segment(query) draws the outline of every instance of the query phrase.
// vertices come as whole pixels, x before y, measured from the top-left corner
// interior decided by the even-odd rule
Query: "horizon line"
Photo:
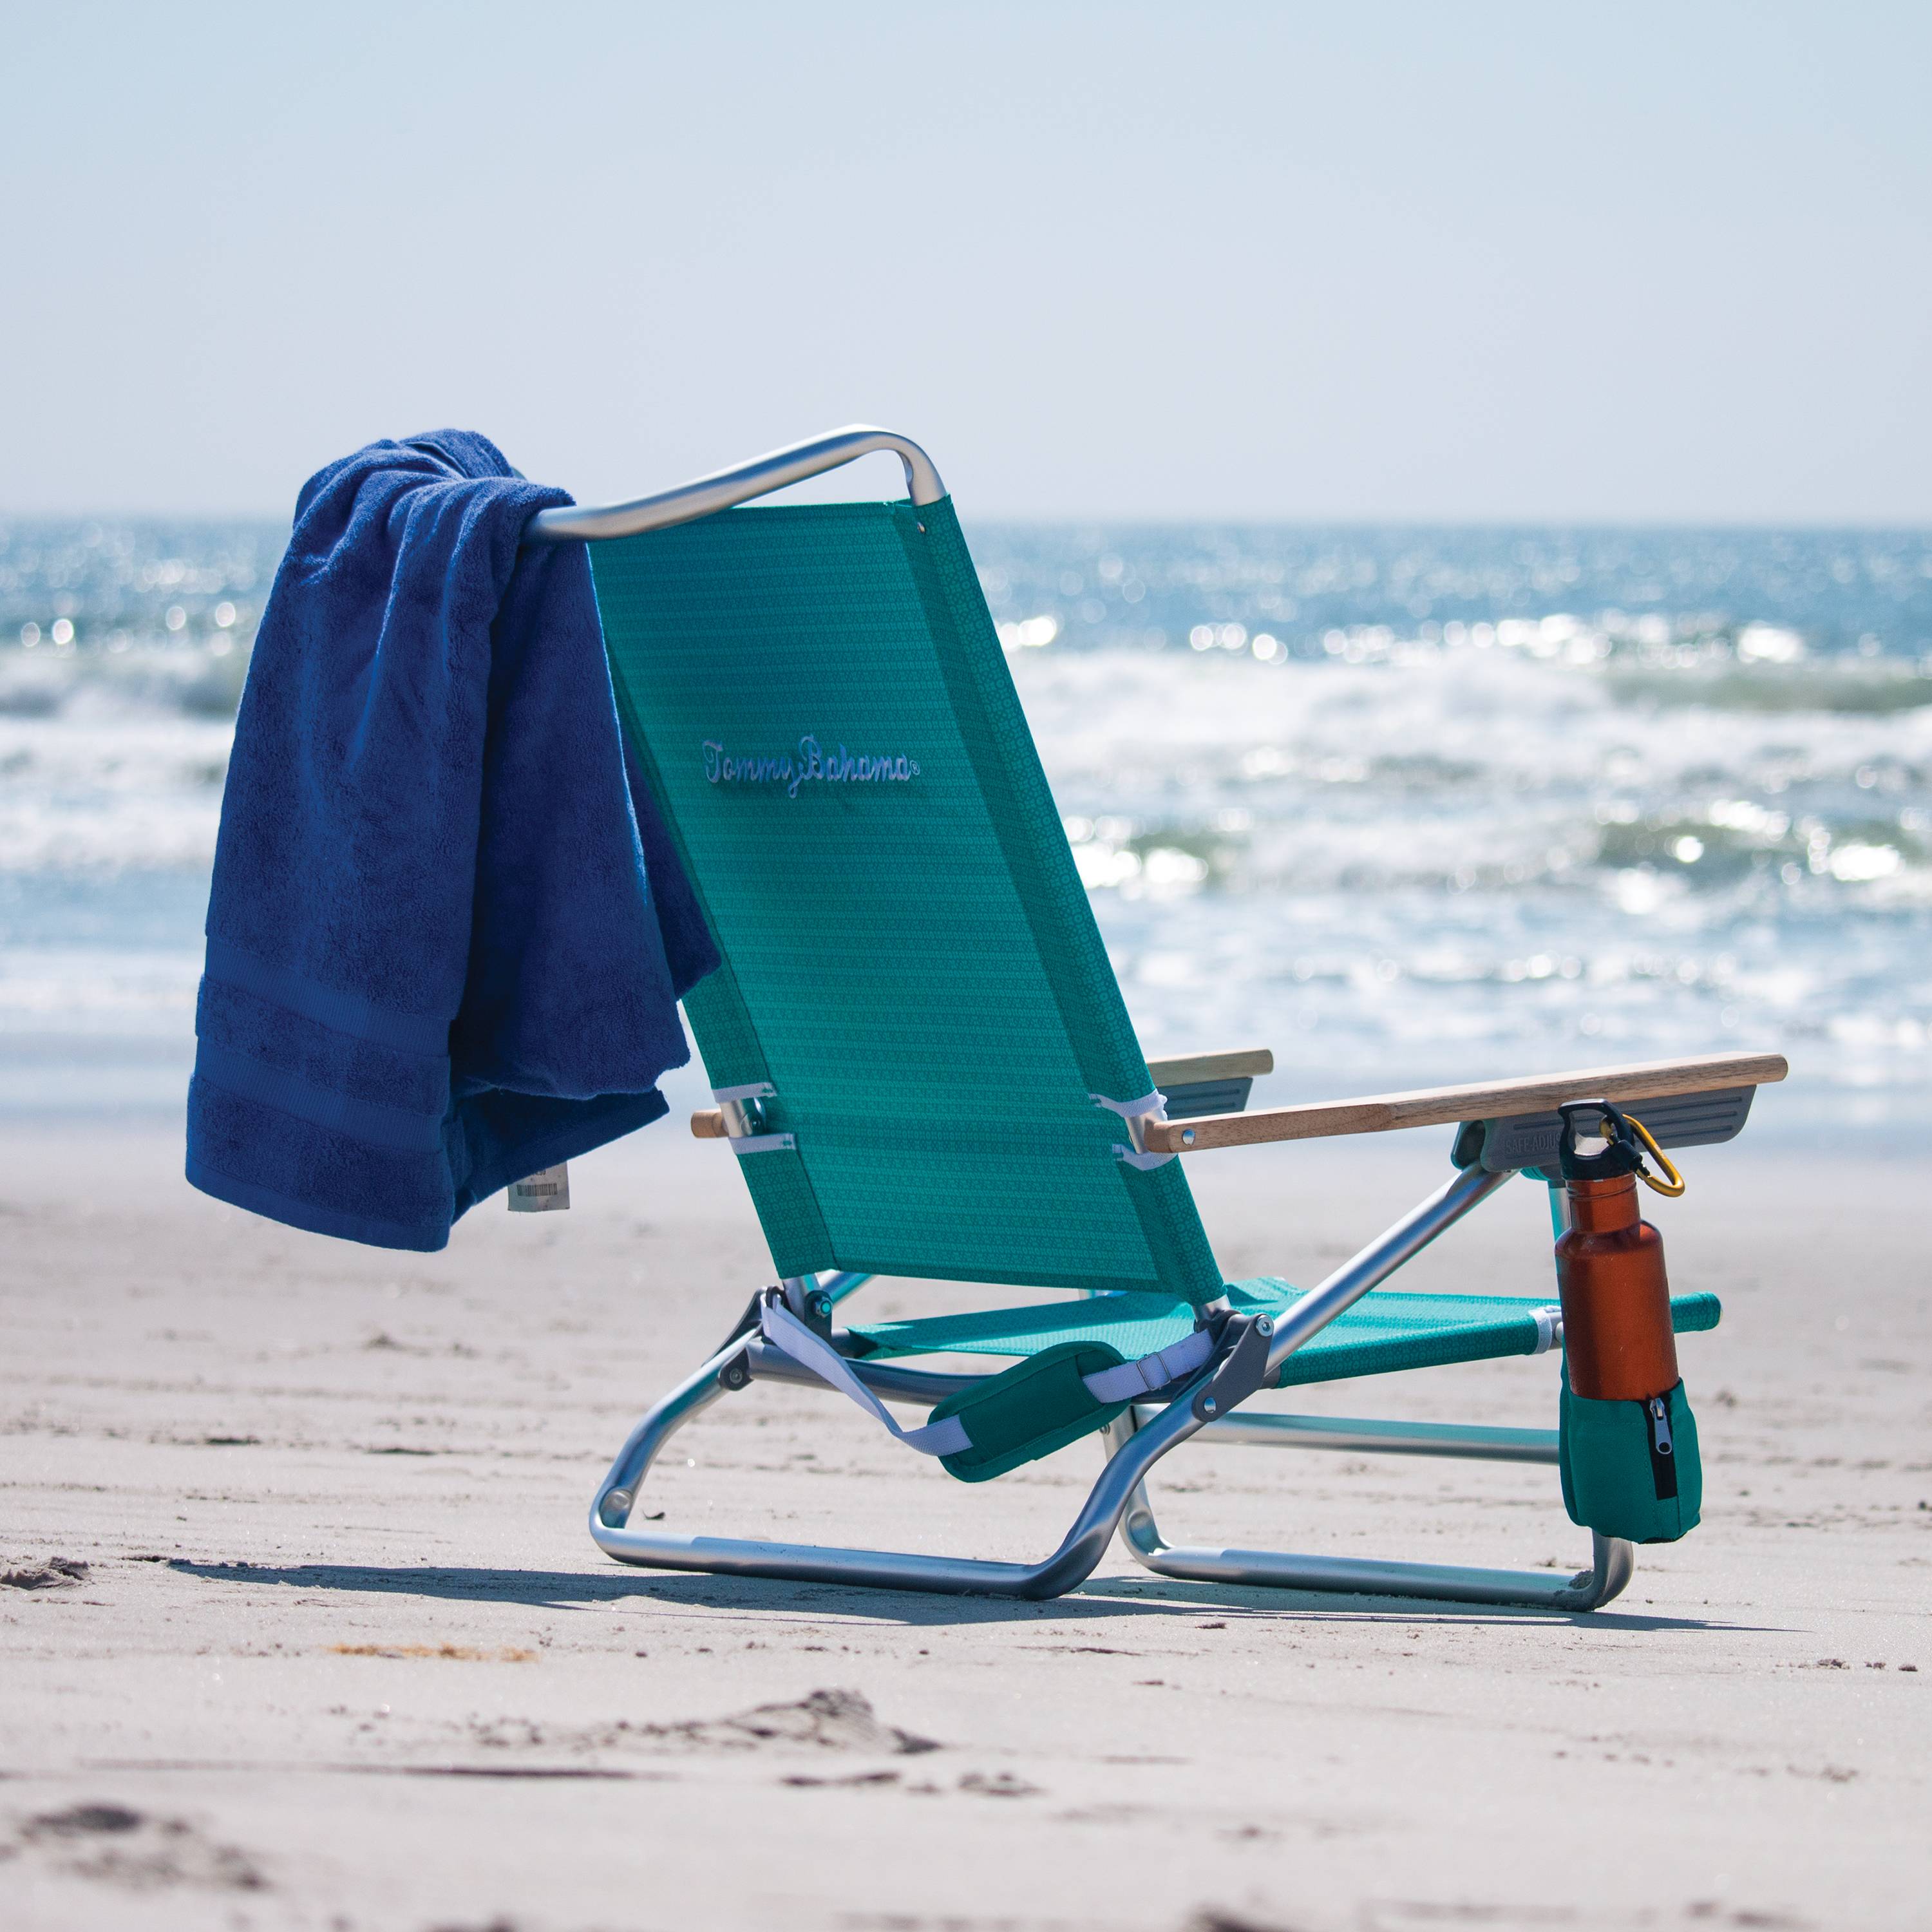
[[[1690,532],[1782,534],[1852,533],[1932,536],[1932,512],[1922,518],[1839,517],[1801,518],[1725,516],[1574,516],[1395,514],[1285,513],[1174,513],[999,510],[960,512],[962,524],[1030,525],[1042,527],[1239,527],[1325,530],[1499,532],[1529,530],[1582,532]],[[237,509],[85,508],[20,509],[0,506],[0,525],[101,523],[247,524],[292,525],[286,513]],[[858,497],[827,501],[876,502],[904,500]],[[771,507],[808,507],[805,503],[778,502]]]

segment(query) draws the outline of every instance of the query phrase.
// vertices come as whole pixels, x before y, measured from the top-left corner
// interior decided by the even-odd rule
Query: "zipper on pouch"
[[[1675,1499],[1678,1494],[1678,1483],[1667,1403],[1663,1396],[1654,1396],[1645,1402],[1648,1440],[1655,1497],[1660,1501]]]

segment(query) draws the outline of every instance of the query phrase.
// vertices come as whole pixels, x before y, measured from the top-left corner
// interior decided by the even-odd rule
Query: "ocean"
[[[1786,1051],[1794,1078],[1754,1120],[1753,1136],[1876,1145],[1923,1126],[1932,1094],[1932,532],[986,524],[968,531],[990,604],[1126,996],[1149,1051],[1268,1044],[1278,1060],[1266,1097],[1282,1101],[1747,1046]],[[201,926],[234,708],[286,526],[103,520],[0,525],[0,1112],[178,1113],[190,1060]]]

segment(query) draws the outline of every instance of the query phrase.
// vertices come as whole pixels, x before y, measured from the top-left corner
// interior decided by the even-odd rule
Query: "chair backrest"
[[[1162,1289],[1199,1304],[1222,1286],[1178,1162],[1139,1169],[1117,1156],[1127,1132],[1092,1096],[1131,1103],[1152,1088],[950,501],[733,508],[676,526],[590,546],[620,712],[711,924],[724,964],[686,998],[686,1011],[715,1090],[766,1088],[761,1148],[746,1147],[740,1162],[782,1275],[830,1269],[1084,1289]]]

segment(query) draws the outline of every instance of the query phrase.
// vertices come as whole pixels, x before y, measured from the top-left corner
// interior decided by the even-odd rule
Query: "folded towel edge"
[[[442,1223],[414,1225],[350,1214],[228,1176],[190,1155],[185,1165],[185,1178],[200,1191],[230,1204],[303,1230],[387,1248],[426,1252],[440,1252],[448,1244],[448,1226]]]
[[[435,1153],[442,1148],[446,1110],[419,1111],[367,1100],[317,1084],[302,1075],[242,1052],[205,1040],[199,1041],[194,1077],[233,1096],[371,1146],[395,1152]]]
[[[286,967],[277,965],[232,941],[210,932],[207,937],[206,974],[283,1006],[320,1025],[352,1038],[366,1038],[382,1046],[431,1058],[448,1058],[448,1018],[403,1012],[315,980]]]
[[[655,1088],[637,1094],[608,1095],[578,1104],[584,1110],[564,1126],[542,1137],[519,1144],[509,1157],[473,1168],[464,1190],[458,1214],[532,1174],[580,1156],[664,1117],[669,1104],[660,1090]]]

